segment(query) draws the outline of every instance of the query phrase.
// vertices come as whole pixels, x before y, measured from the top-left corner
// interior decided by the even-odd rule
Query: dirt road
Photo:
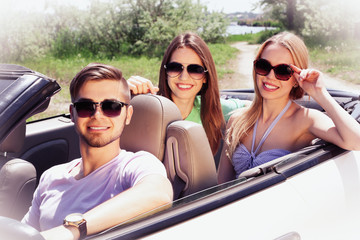
[[[240,50],[238,55],[237,55],[236,59],[230,61],[230,67],[235,73],[225,75],[223,79],[219,81],[219,85],[220,89],[228,89],[249,88],[253,88],[252,73],[252,62],[255,57],[256,52],[259,46],[260,45],[251,45],[246,42],[238,42],[231,45]]]
[[[220,89],[228,89],[249,88],[253,88],[252,75],[252,62],[255,57],[257,51],[260,45],[251,45],[246,42],[236,42],[232,46],[240,50],[238,55],[235,60],[230,61],[230,68],[233,69],[234,73],[225,75],[222,80],[219,81],[219,85]],[[355,84],[347,82],[343,80],[331,77],[324,73],[327,88],[334,88],[334,89],[350,91],[360,94],[360,85]]]

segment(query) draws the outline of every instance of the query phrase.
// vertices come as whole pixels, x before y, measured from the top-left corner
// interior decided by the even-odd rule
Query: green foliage
[[[78,45],[73,43],[75,38],[76,40],[76,37],[74,33],[67,28],[66,28],[59,30],[59,31],[56,38],[53,42],[52,47],[52,51],[55,57],[60,58],[67,58],[73,56],[74,53],[79,52]]]
[[[34,59],[50,54],[57,58],[66,58],[78,56],[88,58],[97,57],[111,59],[121,56],[137,56],[144,55],[156,57],[161,57],[172,39],[180,33],[188,31],[196,32],[208,43],[225,42],[224,38],[228,22],[223,13],[216,12],[210,13],[205,6],[199,3],[195,3],[191,0],[110,0],[106,1],[92,0],[90,6],[85,10],[65,5],[59,5],[55,2],[48,1],[48,10],[41,14],[25,16],[22,21],[15,22],[10,29],[0,28],[0,62],[6,62],[23,61],[27,59]]]
[[[252,33],[250,34],[232,35],[228,36],[226,40],[228,42],[234,42],[245,41],[251,44],[260,44],[264,42],[265,40],[278,33],[282,31],[281,29],[276,29],[272,30],[266,30],[253,34]]]
[[[277,34],[278,33],[282,31],[281,29],[277,29],[273,30],[268,30],[259,32],[255,37],[254,42],[251,43],[256,43],[261,44],[265,41],[272,36]]]
[[[271,20],[254,20],[256,21],[250,20],[240,20],[236,23],[239,25],[253,26],[258,27],[256,26],[271,27],[278,28],[282,27],[282,24],[277,21]]]
[[[298,9],[299,3],[304,0],[260,0],[260,4],[270,17],[278,22],[280,28],[284,28],[297,33],[300,33],[303,27],[304,21],[304,11],[301,11]]]
[[[204,18],[202,22],[198,24],[198,31],[200,36],[208,43],[221,43],[225,42],[225,38],[224,36],[226,32],[227,28],[229,24],[228,19],[226,19],[222,13],[219,13],[215,12],[211,14],[204,14]]]

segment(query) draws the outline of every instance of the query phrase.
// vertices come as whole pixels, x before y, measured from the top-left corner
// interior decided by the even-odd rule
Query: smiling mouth
[[[279,88],[279,87],[266,83],[263,83],[263,86],[267,89],[271,90],[275,90]]]
[[[193,86],[194,85],[186,84],[177,84],[177,87],[180,89],[191,89]]]
[[[106,130],[109,128],[107,127],[87,127],[91,130],[98,131]]]

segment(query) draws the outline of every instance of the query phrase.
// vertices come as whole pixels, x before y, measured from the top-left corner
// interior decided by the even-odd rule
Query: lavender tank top
[[[290,151],[282,149],[273,149],[262,152],[260,154],[256,155],[259,150],[270,133],[274,127],[290,106],[292,102],[290,99],[287,104],[284,108],[279,114],[273,121],[265,132],[258,145],[254,151],[254,149],[256,132],[258,123],[258,120],[255,124],[253,134],[251,150],[250,153],[245,146],[241,142],[235,150],[232,157],[232,162],[237,177],[244,171],[275,159],[291,153]]]

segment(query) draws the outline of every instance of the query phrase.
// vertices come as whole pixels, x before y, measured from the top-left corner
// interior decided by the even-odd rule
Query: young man
[[[70,108],[71,118],[79,135],[81,158],[62,165],[55,166],[44,173],[35,192],[31,208],[22,221],[38,229],[46,239],[79,239],[106,229],[140,214],[168,203],[172,202],[172,187],[166,176],[165,168],[157,158],[149,153],[142,151],[135,153],[125,151],[120,149],[120,139],[124,126],[130,123],[133,109],[130,103],[130,92],[126,81],[122,76],[121,71],[111,66],[99,64],[90,64],[78,73],[72,81],[70,87],[72,104]]]

